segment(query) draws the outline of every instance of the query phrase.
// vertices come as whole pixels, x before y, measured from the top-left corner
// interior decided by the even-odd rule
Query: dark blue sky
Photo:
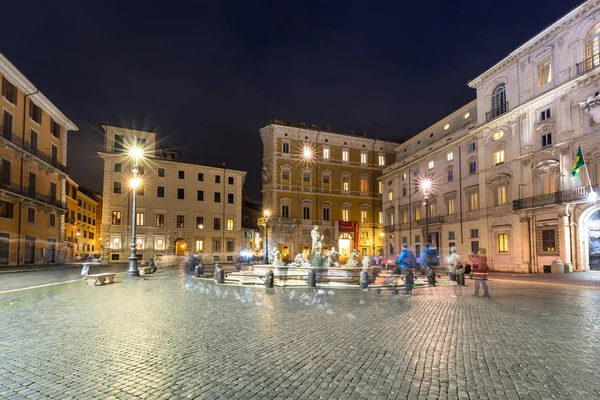
[[[179,148],[185,160],[210,164],[222,164],[249,171],[246,183],[250,197],[260,199],[260,167],[262,163],[262,147],[258,130],[267,121],[274,118],[332,125],[334,130],[367,130],[370,135],[390,138],[411,136],[476,97],[466,84],[524,42],[582,2],[573,0],[435,1],[408,2],[400,1],[203,1],[24,1],[3,4],[1,52],[82,130],[70,134],[68,163],[71,174],[82,184],[101,192],[101,164],[95,153],[102,143],[97,121],[125,124],[158,131],[171,147]]]

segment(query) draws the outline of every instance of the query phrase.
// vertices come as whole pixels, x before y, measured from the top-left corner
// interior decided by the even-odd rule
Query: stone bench
[[[105,274],[100,274],[88,275],[83,279],[86,279],[89,285],[99,286],[104,284],[107,283],[112,283],[114,279],[115,273],[103,273]]]

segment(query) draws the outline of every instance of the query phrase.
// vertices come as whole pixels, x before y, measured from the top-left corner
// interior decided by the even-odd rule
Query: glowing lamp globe
[[[137,177],[136,178],[132,178],[130,182],[130,186],[134,189],[135,189],[140,186],[141,183],[141,179]]]

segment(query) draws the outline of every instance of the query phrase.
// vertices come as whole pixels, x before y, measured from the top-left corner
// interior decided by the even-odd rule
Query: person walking
[[[422,260],[422,264],[423,266],[422,271],[422,275],[427,275],[428,271],[428,270],[431,266],[434,256],[434,250],[430,248],[431,244],[430,243],[426,243]]]
[[[475,291],[473,296],[478,297],[479,295],[480,286],[483,286],[483,298],[490,298],[487,282],[488,271],[489,269],[487,261],[486,250],[481,248],[476,255],[470,252],[468,259],[472,266],[472,275],[475,282]]]
[[[456,247],[451,245],[450,249],[450,253],[447,257],[448,268],[449,278],[451,282],[452,287],[452,293],[451,297],[457,297],[457,288],[458,284],[457,279],[457,269],[460,263],[461,255],[456,252]]]

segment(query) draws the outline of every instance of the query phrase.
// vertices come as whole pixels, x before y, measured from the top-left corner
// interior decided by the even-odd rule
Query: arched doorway
[[[600,210],[596,210],[589,218],[587,223],[589,252],[589,265],[591,270],[600,270]]]
[[[174,251],[176,255],[182,255],[186,254],[187,246],[187,245],[184,239],[180,238],[176,240],[175,243]]]
[[[343,256],[348,256],[353,250],[353,240],[352,236],[348,233],[342,233],[339,237],[338,244],[339,242],[339,254]]]

